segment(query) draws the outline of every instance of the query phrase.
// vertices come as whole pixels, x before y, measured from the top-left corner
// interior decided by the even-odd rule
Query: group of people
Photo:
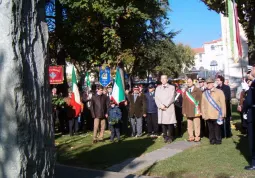
[[[87,93],[83,95],[82,100],[84,104],[83,113],[87,124],[91,123],[93,126],[93,143],[100,141],[104,141],[104,130],[108,128],[111,132],[110,141],[113,142],[116,136],[119,143],[121,133],[127,135],[134,137],[141,137],[146,130],[148,135],[153,138],[157,137],[162,133],[165,143],[171,143],[176,136],[182,136],[183,130],[182,125],[183,117],[187,118],[187,126],[188,136],[187,140],[191,142],[199,142],[202,137],[208,137],[211,145],[221,144],[223,137],[232,137],[230,119],[231,121],[231,109],[230,105],[231,95],[231,91],[229,86],[225,84],[225,80],[223,76],[216,76],[216,82],[213,78],[204,79],[200,77],[196,86],[191,78],[187,78],[187,85],[181,88],[176,84],[169,84],[168,79],[166,75],[162,75],[160,85],[149,84],[146,92],[136,85],[132,86],[132,91],[126,90],[126,100],[120,104],[115,103],[111,96],[112,86],[108,86],[106,89],[99,85],[96,89],[96,93]],[[250,148],[253,156],[252,166],[245,168],[251,170],[255,169],[254,132],[253,110],[254,106],[253,102],[255,98],[255,85],[253,81],[255,76],[255,65],[248,73],[248,80],[243,85],[244,91],[242,95],[242,100],[239,105],[239,109],[246,123],[250,142]],[[73,121],[72,122],[69,130],[71,136],[73,132],[78,130],[76,123],[73,131]],[[247,84],[248,81],[251,83]]]

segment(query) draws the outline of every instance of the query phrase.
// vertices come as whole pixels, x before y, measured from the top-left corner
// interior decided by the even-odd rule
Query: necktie
[[[192,90],[191,91],[191,87],[189,90],[190,94]]]
[[[136,102],[137,96],[137,94],[135,94],[134,97],[134,102]]]

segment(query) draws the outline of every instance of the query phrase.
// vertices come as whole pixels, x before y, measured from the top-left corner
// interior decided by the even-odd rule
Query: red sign
[[[64,79],[63,70],[63,66],[49,66],[49,76],[50,84],[62,84]]]

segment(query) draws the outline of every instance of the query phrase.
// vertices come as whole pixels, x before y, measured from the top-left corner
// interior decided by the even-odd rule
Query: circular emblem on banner
[[[102,75],[102,79],[107,80],[108,76],[107,73],[103,73]]]
[[[57,75],[53,72],[52,73],[51,71],[50,76],[53,80],[56,76]]]

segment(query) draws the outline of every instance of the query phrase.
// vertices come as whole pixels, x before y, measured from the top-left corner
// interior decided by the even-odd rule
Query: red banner
[[[63,66],[49,66],[49,76],[50,84],[62,84],[64,79],[63,70]]]

